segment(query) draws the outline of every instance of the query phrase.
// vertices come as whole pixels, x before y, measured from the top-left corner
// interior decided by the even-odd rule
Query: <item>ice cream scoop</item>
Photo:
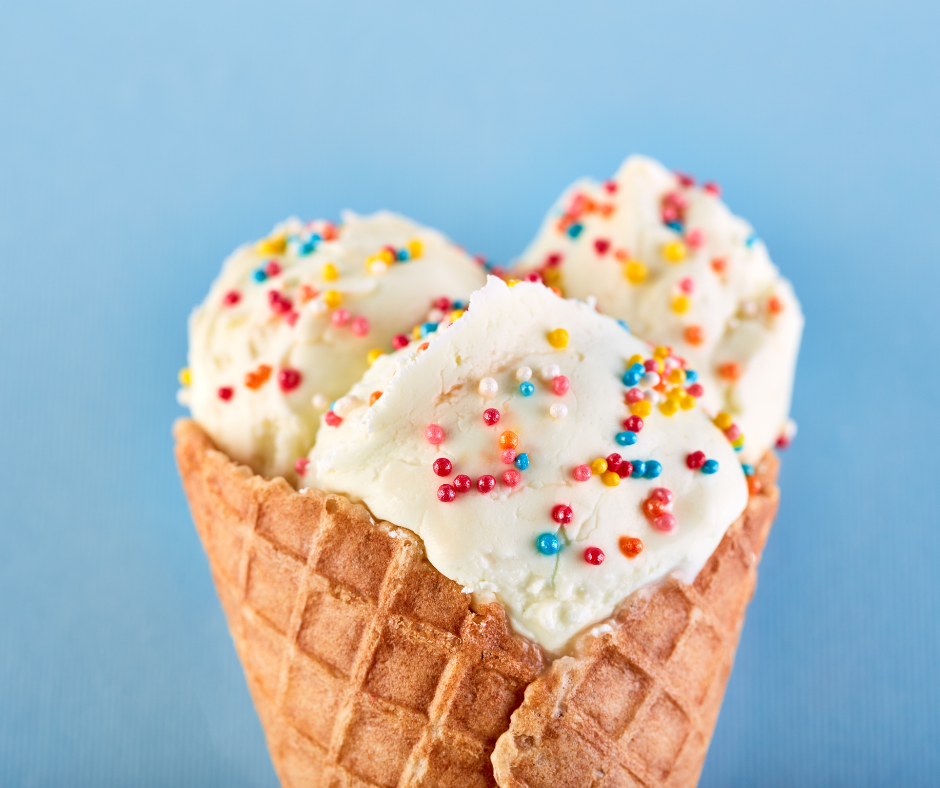
[[[430,562],[438,571],[484,599],[496,598],[505,608],[516,629],[554,653],[564,653],[578,632],[606,617],[633,591],[673,574],[690,583],[748,502],[747,482],[734,448],[689,392],[696,374],[662,347],[654,347],[630,334],[621,324],[581,302],[560,298],[542,284],[523,282],[511,286],[493,277],[471,297],[468,312],[396,353],[381,357],[325,417],[302,483],[365,503],[374,516],[410,529],[422,538]]]
[[[407,343],[416,324],[434,325],[484,283],[483,269],[465,252],[441,234],[395,214],[382,212],[365,217],[346,212],[341,223],[286,221],[264,240],[241,247],[227,260],[206,299],[190,318],[189,368],[184,373],[182,399],[219,448],[264,476],[295,479],[295,461],[311,450],[322,413],[360,377],[377,355]]]
[[[539,271],[549,284],[559,286],[565,295],[584,299],[593,298],[600,311],[627,322],[635,334],[670,347],[700,373],[704,407],[713,414],[729,413],[743,437],[738,440],[744,458],[754,463],[786,432],[803,317],[792,287],[771,262],[764,244],[746,221],[732,214],[720,198],[720,189],[714,184],[696,185],[690,177],[672,172],[651,159],[637,156],[629,157],[612,180],[603,183],[585,179],[571,186],[553,207],[520,262],[520,271]]]

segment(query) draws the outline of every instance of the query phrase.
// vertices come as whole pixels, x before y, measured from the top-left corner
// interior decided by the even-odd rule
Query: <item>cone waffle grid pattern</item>
[[[775,460],[764,465],[765,493],[752,497],[746,514],[732,527],[692,587],[671,583],[633,599],[619,611],[611,633],[582,639],[577,657],[557,660],[543,676],[539,649],[511,634],[498,604],[471,612],[468,597],[426,562],[420,542],[409,531],[373,521],[363,507],[314,491],[299,495],[282,480],[267,481],[234,464],[190,421],[177,425],[177,456],[190,504],[268,742],[283,785],[341,788],[451,787],[586,788],[696,784],[732,663],[746,605],[754,588],[758,558],[776,509]]]

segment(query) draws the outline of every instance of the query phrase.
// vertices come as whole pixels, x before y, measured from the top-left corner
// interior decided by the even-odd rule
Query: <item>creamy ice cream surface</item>
[[[559,286],[566,296],[595,299],[600,311],[627,322],[636,335],[668,346],[699,372],[704,389],[703,406],[713,414],[727,412],[744,435],[742,457],[755,463],[787,428],[793,380],[803,321],[800,306],[788,281],[781,277],[751,225],[728,211],[715,184],[698,187],[689,177],[673,173],[651,159],[635,156],[628,159],[613,179],[603,183],[586,180],[574,184],[553,207],[536,237],[521,257],[521,271],[540,270],[547,283]]]
[[[412,530],[423,539],[429,560],[441,572],[473,593],[502,602],[516,629],[554,653],[564,653],[577,633],[607,618],[630,593],[673,573],[691,582],[746,504],[749,490],[737,454],[725,434],[697,407],[695,373],[661,347],[655,349],[585,303],[562,299],[540,284],[524,282],[512,287],[493,277],[472,296],[467,313],[396,353],[381,357],[325,417],[302,482],[364,502],[375,516]]]
[[[259,243],[243,246],[228,259],[203,304],[195,310],[190,320],[189,367],[184,373],[182,400],[220,448],[266,477],[281,476],[295,480],[295,461],[310,451],[323,412],[359,378],[378,354],[406,344],[415,325],[440,321],[485,280],[481,266],[441,234],[395,214],[382,212],[364,218],[347,212],[341,223],[288,221]]]

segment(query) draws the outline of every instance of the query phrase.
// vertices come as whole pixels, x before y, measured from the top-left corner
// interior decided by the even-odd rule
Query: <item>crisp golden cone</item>
[[[183,420],[175,428],[177,462],[194,517],[280,780],[288,788],[483,788],[612,788],[616,786],[684,786],[696,784],[716,719],[756,575],[756,566],[777,507],[776,461],[771,454],[759,470],[764,487],[732,527],[691,587],[671,581],[634,595],[621,607],[607,634],[581,637],[575,655],[547,665],[538,647],[511,632],[499,604],[471,609],[469,596],[427,562],[420,540],[408,530],[373,520],[364,507],[312,489],[299,494],[282,479],[264,480],[218,451],[195,423]]]

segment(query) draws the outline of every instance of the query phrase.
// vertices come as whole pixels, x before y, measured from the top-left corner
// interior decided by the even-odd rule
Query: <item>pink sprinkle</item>
[[[496,481],[492,475],[483,475],[478,479],[477,484],[478,490],[482,493],[488,493],[495,487]]]
[[[408,337],[403,334],[397,334],[392,339],[392,345],[394,349],[398,350],[406,347],[409,343]]]
[[[700,229],[691,229],[686,233],[685,238],[687,245],[694,249],[700,248],[705,243],[705,233]]]
[[[566,394],[570,387],[569,379],[566,376],[560,375],[554,378],[552,384],[554,393],[560,396]]]
[[[703,190],[707,193],[713,196],[717,197],[721,197],[721,188],[719,184],[711,181],[707,182],[703,185]]]
[[[298,312],[291,310],[285,316],[285,321],[289,326],[293,327],[296,323],[300,316]]]
[[[683,293],[690,294],[694,293],[694,280],[690,277],[686,277],[679,281],[679,288]]]
[[[659,500],[667,504],[671,503],[673,499],[673,493],[667,488],[660,487],[652,490],[649,496],[654,499]]]
[[[592,475],[592,470],[587,464],[581,464],[583,465],[576,466],[573,471],[573,475],[576,481],[583,482],[588,481]]]
[[[618,188],[618,184],[614,181],[608,181],[603,184],[603,188],[610,194],[615,194]]]
[[[217,392],[218,397],[224,401],[230,401],[234,394],[234,388],[225,386],[227,387],[220,387]]]
[[[350,322],[351,316],[350,312],[347,309],[339,308],[334,310],[331,316],[331,321],[334,326],[341,327],[346,325]]]
[[[520,483],[521,479],[521,474],[518,470],[510,469],[503,472],[503,482],[510,487],[514,487]]]
[[[676,518],[670,513],[665,513],[653,519],[652,523],[653,527],[662,532],[668,533],[674,530],[676,526]]]
[[[300,386],[302,379],[302,375],[297,369],[285,368],[279,371],[278,376],[278,382],[281,389],[284,393],[292,391]]]
[[[448,311],[451,307],[451,302],[449,298],[445,296],[441,296],[434,301],[433,304],[434,307],[442,311]]]
[[[503,464],[512,464],[516,457],[516,450],[513,448],[506,448],[501,454],[501,460]]]
[[[532,271],[526,274],[524,278],[524,281],[532,282],[541,284],[543,281],[543,277],[537,272]]]
[[[370,321],[365,316],[358,316],[352,320],[351,329],[354,336],[363,337],[369,334],[370,328]]]
[[[663,199],[663,205],[672,207],[680,211],[682,211],[686,209],[688,205],[688,198],[680,191],[673,191],[666,194]]]
[[[604,256],[608,251],[610,247],[610,241],[606,239],[599,238],[594,241],[594,245],[596,252],[599,256]]]
[[[438,424],[429,424],[425,431],[425,436],[428,442],[434,445],[440,444],[444,438],[444,431]]]
[[[605,559],[605,555],[601,549],[596,547],[590,547],[585,550],[584,556],[586,561],[590,564],[597,566],[601,565]]]
[[[674,205],[667,204],[662,207],[661,216],[663,223],[668,224],[674,223],[680,221],[681,214],[678,208]]]
[[[285,314],[292,310],[293,305],[291,300],[276,290],[271,290],[268,294],[269,303],[273,311],[278,314]]]
[[[674,173],[681,186],[685,188],[689,188],[695,185],[695,178],[687,174],[677,171]]]
[[[704,393],[704,389],[702,385],[698,383],[694,383],[687,388],[687,392],[692,396],[696,398],[702,397]]]
[[[241,296],[239,292],[235,290],[231,290],[224,295],[223,302],[223,306],[232,306],[240,302]]]
[[[732,442],[736,441],[741,435],[741,430],[736,424],[732,424],[729,428],[724,431],[724,433],[728,440]]]
[[[324,417],[324,422],[329,426],[334,427],[338,427],[342,422],[344,420],[332,411],[328,411]]]
[[[281,265],[275,260],[270,260],[267,264],[265,268],[265,272],[268,277],[272,277],[276,276],[281,273],[282,269]]]
[[[658,365],[656,359],[647,359],[644,363],[644,368],[649,372],[656,372]]]
[[[295,470],[298,475],[302,476],[305,474],[310,462],[309,458],[305,457],[301,457],[296,460],[295,465]]]
[[[629,404],[634,404],[644,399],[644,394],[639,388],[633,388],[628,390],[625,396],[626,402]]]

